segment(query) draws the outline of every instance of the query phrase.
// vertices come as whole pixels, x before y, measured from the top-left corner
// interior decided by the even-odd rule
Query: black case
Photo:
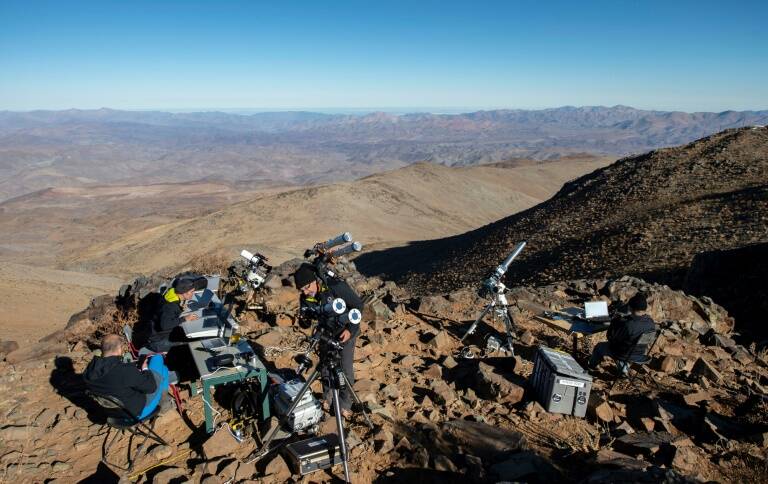
[[[285,446],[285,455],[286,459],[297,473],[304,475],[314,471],[331,467],[342,462],[341,450],[338,444],[338,436],[334,434],[323,435],[291,443]]]

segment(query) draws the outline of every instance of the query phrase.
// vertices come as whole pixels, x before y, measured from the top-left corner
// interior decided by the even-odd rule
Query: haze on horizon
[[[715,1],[580,2],[554,1],[542,6],[534,2],[388,2],[384,5],[355,2],[271,4],[241,1],[223,2],[27,2],[4,0],[0,7],[0,110],[99,108],[178,111],[217,110],[403,111],[458,112],[497,108],[536,109],[564,106],[626,105],[641,109],[695,111],[756,110],[768,108],[768,46],[765,2],[745,1],[729,7]]]

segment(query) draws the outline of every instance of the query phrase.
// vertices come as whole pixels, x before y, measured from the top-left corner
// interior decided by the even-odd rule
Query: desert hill
[[[553,159],[581,151],[616,157],[685,142],[727,128],[766,123],[768,111],[689,113],[639,110],[624,106],[598,107],[565,107],[541,110],[500,110],[448,115],[423,113],[399,114],[335,115],[303,112],[261,113],[245,115],[212,112],[186,113],[115,111],[110,109],[18,112],[0,112],[0,200],[49,187],[106,184],[137,185],[211,180],[233,182],[245,179],[271,185],[328,183],[351,179],[424,161],[454,166],[499,162],[513,157]]]
[[[528,240],[528,247],[510,269],[508,279],[509,284],[532,283],[628,273],[680,287],[693,258],[698,252],[732,248],[768,241],[768,128],[742,128],[723,131],[683,146],[658,150],[627,158],[568,183],[551,199],[530,209],[461,235],[440,240],[413,243],[406,247],[364,255],[357,259],[358,267],[368,274],[377,273],[394,278],[418,293],[445,292],[464,286],[474,286],[507,255],[518,241]]]
[[[453,168],[423,163],[350,182],[262,194],[200,216],[186,217],[99,242],[86,249],[79,248],[61,261],[62,267],[106,273],[136,274],[185,263],[202,255],[221,252],[231,259],[243,248],[260,251],[276,260],[298,255],[318,239],[349,230],[368,247],[391,247],[414,239],[442,237],[468,230],[510,213],[525,209],[547,198],[568,180],[606,164],[608,159],[589,157],[585,160],[552,161],[544,163],[516,160],[512,168],[484,167]]]

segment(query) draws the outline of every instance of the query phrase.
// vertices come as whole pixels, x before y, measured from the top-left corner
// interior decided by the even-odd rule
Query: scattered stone
[[[173,449],[169,446],[159,444],[153,448],[150,454],[155,460],[161,461],[170,458],[173,454]]]
[[[451,343],[451,338],[446,331],[440,331],[433,337],[427,341],[427,345],[439,351],[450,347]]]
[[[702,358],[698,358],[695,363],[692,369],[692,373],[698,375],[705,377],[711,381],[720,382],[722,378],[721,374],[711,365],[707,361]]]
[[[682,446],[673,444],[674,454],[671,464],[674,469],[681,471],[686,474],[696,474],[700,467],[700,456],[697,448],[692,446],[686,445]]]
[[[603,401],[603,402],[594,407],[594,412],[597,419],[605,423],[612,423],[614,420],[614,413],[610,405],[607,401]]]
[[[176,478],[184,476],[186,474],[186,470],[178,467],[170,467],[163,470],[154,475],[152,482],[155,483],[167,483]]]
[[[456,394],[446,382],[442,380],[433,380],[430,384],[430,388],[434,394],[438,402],[444,405],[450,404],[452,402],[456,399]]]
[[[450,369],[452,369],[459,365],[458,364],[454,358],[450,355],[444,359],[444,360],[442,364],[445,368]]]
[[[478,395],[482,398],[496,401],[500,403],[514,404],[522,401],[524,393],[524,388],[510,381],[502,375],[496,373],[494,367],[479,361],[477,376],[475,382],[475,389]]]
[[[52,464],[52,471],[55,472],[65,472],[71,469],[72,466],[68,463],[67,462],[57,461]]]
[[[232,455],[239,447],[240,443],[232,437],[229,432],[221,431],[220,432],[216,432],[203,443],[203,452],[208,459],[212,459],[216,457]]]
[[[400,398],[400,390],[398,384],[389,384],[382,389],[380,393],[383,397],[393,400],[396,400]]]
[[[612,450],[607,448],[603,448],[598,451],[595,459],[596,463],[603,465],[613,466],[626,469],[633,469],[642,470],[650,466],[650,463]]]
[[[445,455],[440,454],[434,457],[434,468],[439,471],[457,473],[458,469],[454,463]]]
[[[424,373],[425,376],[431,379],[442,379],[443,375],[442,374],[442,367],[437,364],[431,364]]]
[[[531,332],[527,330],[519,337],[520,342],[526,346],[530,346],[534,344],[535,342],[535,338]]]
[[[680,362],[680,358],[673,356],[665,356],[659,365],[659,370],[663,373],[670,374],[675,373],[679,370]]]
[[[697,392],[685,395],[683,398],[686,404],[693,406],[695,406],[698,402],[702,401],[711,400],[711,396],[709,392],[703,391],[699,391]]]
[[[385,429],[381,429],[373,436],[374,444],[375,448],[378,453],[385,454],[389,452],[394,449],[394,439],[393,434],[389,431]]]

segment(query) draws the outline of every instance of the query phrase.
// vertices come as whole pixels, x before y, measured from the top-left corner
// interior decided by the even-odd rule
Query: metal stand
[[[466,337],[474,333],[478,325],[488,313],[492,311],[492,317],[494,321],[503,321],[507,337],[507,344],[509,353],[514,356],[513,340],[515,329],[514,321],[508,311],[509,305],[505,294],[507,287],[503,284],[498,282],[496,292],[493,299],[485,307],[479,316],[472,324],[460,341],[464,341]]]
[[[339,398],[339,390],[346,385],[356,402],[360,406],[369,428],[373,429],[373,425],[363,406],[361,401],[350,384],[348,378],[343,372],[339,363],[340,357],[338,350],[325,353],[325,357],[321,357],[320,361],[302,388],[294,399],[292,404],[285,414],[275,427],[273,427],[263,441],[263,450],[257,455],[257,459],[267,455],[271,450],[268,446],[276,436],[278,431],[285,423],[313,382],[320,376],[321,372],[325,370],[328,384],[332,390],[333,405],[342,460],[344,468],[345,482],[351,482],[349,478],[348,457]]]

